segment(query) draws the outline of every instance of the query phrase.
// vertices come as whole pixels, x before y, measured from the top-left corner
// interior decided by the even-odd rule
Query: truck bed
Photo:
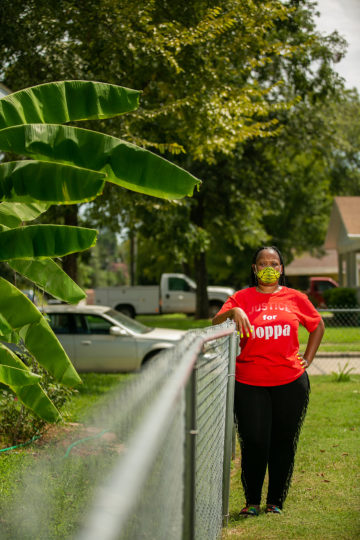
[[[156,285],[147,285],[145,286],[126,286],[106,287],[96,288],[94,291],[95,295],[94,304],[99,305],[106,305],[116,309],[118,306],[125,305],[133,306],[135,310],[136,314],[153,314],[159,312],[159,287]]]

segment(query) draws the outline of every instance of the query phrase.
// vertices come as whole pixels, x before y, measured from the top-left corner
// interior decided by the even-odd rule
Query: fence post
[[[236,360],[236,355],[237,345],[236,343],[237,335],[234,331],[229,337],[229,354],[228,375],[225,424],[224,445],[223,478],[223,496],[222,500],[223,526],[227,526],[229,517],[229,500],[230,484],[231,458],[233,449],[234,403],[235,368]]]
[[[183,530],[183,540],[195,540],[195,502],[196,480],[196,440],[197,430],[196,405],[197,369],[195,364],[185,390],[185,446],[184,475]]]

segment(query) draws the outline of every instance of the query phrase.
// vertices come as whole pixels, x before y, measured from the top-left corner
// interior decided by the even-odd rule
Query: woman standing
[[[240,515],[246,517],[259,515],[262,489],[267,467],[269,480],[265,512],[280,514],[287,494],[292,474],[297,443],[308,402],[310,387],[306,369],[313,361],[324,332],[324,322],[305,294],[285,286],[284,265],[281,254],[276,247],[261,247],[254,255],[251,271],[251,287],[238,291],[227,300],[212,322],[217,325],[228,319],[234,320],[240,336],[240,354],[236,360],[235,412],[240,441],[242,460],[242,481],[247,505],[240,511]],[[300,323],[310,332],[304,355],[299,352],[298,329]]]

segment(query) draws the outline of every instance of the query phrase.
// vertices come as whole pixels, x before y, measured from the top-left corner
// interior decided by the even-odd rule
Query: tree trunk
[[[195,257],[195,271],[197,287],[196,296],[196,306],[195,319],[204,319],[208,318],[209,314],[209,308],[207,288],[208,279],[207,278],[206,257],[205,252],[199,252]]]
[[[205,252],[199,252],[194,255],[195,279],[197,285],[196,304],[195,319],[201,319],[208,318],[209,314],[209,306],[207,288],[208,280],[206,262],[206,256]],[[203,203],[203,198],[201,193],[195,193],[193,198],[197,200],[197,204],[192,206],[191,215],[191,220],[197,227],[203,227],[203,216],[204,212]]]
[[[135,287],[136,283],[136,274],[137,252],[137,240],[136,236],[135,229],[131,228],[129,232],[130,252],[130,269],[129,267],[130,273],[130,285]]]
[[[77,283],[78,274],[77,259],[77,253],[67,255],[62,258],[62,269]],[[78,205],[70,205],[65,208],[64,219],[64,224],[70,226],[78,226]]]

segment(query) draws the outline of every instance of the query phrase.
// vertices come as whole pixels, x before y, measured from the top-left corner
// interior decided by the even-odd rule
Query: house
[[[309,276],[322,277],[328,277],[338,281],[338,261],[336,249],[327,249],[321,256],[316,256],[306,253],[294,259],[290,264],[286,265],[286,273],[287,283],[293,287],[302,290],[306,290],[309,285]]]
[[[347,197],[335,197],[334,200],[329,223],[325,244],[325,249],[336,249],[338,257],[339,280],[340,286],[352,287],[358,289],[358,297],[360,302],[360,197],[352,196]]]

